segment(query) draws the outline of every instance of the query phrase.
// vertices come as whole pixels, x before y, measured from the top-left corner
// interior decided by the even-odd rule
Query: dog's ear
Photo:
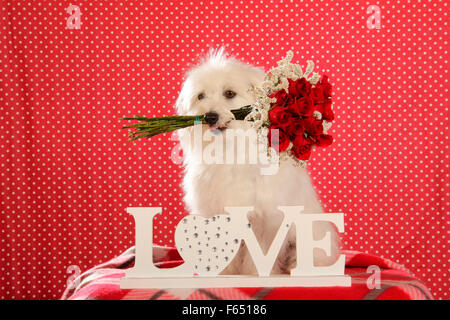
[[[184,113],[183,111],[184,99],[182,92],[182,90],[181,90],[179,95],[175,103],[175,109],[177,113],[178,114],[180,115]]]
[[[252,67],[254,66],[250,67],[249,68],[250,82],[250,86],[252,86],[256,87],[261,85],[264,79],[265,75],[265,73],[263,69],[258,67]]]
[[[188,113],[191,98],[189,92],[190,92],[189,87],[190,87],[189,80],[186,80],[183,84],[181,90],[177,99],[175,105],[176,112],[180,115],[184,115]]]

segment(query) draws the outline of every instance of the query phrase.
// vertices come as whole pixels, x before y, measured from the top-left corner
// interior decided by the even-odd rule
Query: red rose
[[[323,127],[322,120],[319,120],[313,117],[309,117],[304,119],[303,122],[305,126],[305,131],[308,135],[312,136],[316,136],[322,134],[323,132]]]
[[[275,125],[278,127],[282,128],[282,129],[289,125],[289,123],[293,120],[290,118],[292,118],[291,114],[287,112],[286,108],[279,106],[274,106],[269,112],[269,117],[271,124]]]
[[[297,136],[294,140],[292,150],[292,152],[297,159],[302,160],[308,160],[310,157],[312,149],[312,142],[307,139],[306,139],[302,136]]]
[[[322,103],[324,100],[325,99],[323,89],[321,86],[317,86],[316,84],[316,87],[312,88],[311,93],[311,97],[313,101],[315,104],[320,103]]]
[[[333,141],[333,137],[330,135],[325,134],[321,134],[321,135],[315,137],[315,145],[317,145],[319,147],[326,147],[330,145]]]
[[[291,122],[285,129],[286,134],[292,139],[293,139],[297,136],[300,136],[304,134],[305,128],[304,124],[302,120],[295,120]]]
[[[301,97],[303,98],[296,99],[295,102],[287,106],[288,111],[296,115],[309,116],[311,116],[314,110],[313,109],[313,102],[311,98],[309,97]]]
[[[320,87],[322,90],[323,91],[324,99],[328,99],[332,94],[332,87],[330,83],[328,82],[328,78],[325,74],[316,86]]]
[[[268,136],[269,142],[269,146],[273,147],[279,150],[277,151],[279,152],[284,151],[289,147],[290,141],[287,135],[281,130],[277,127],[273,125],[272,124],[269,128],[269,132]],[[278,132],[278,138],[275,134],[275,130],[279,131]]]
[[[316,104],[313,107],[313,111],[317,111],[321,113],[322,115],[322,119],[330,122],[334,120],[334,113],[331,108],[332,100],[330,99],[328,99],[323,102],[324,103]]]
[[[285,105],[290,103],[292,100],[291,96],[283,89],[282,89],[280,90],[279,90],[270,94],[269,97],[272,98],[276,98],[276,105],[285,106]]]
[[[333,121],[334,119],[334,114],[331,108],[332,101],[331,99],[327,99],[322,105],[322,109],[321,114],[322,112],[322,118],[327,121]]]
[[[303,77],[295,81],[291,80],[293,79],[288,79],[289,85],[288,89],[291,96],[296,98],[308,96],[310,94],[311,90],[311,84]]]

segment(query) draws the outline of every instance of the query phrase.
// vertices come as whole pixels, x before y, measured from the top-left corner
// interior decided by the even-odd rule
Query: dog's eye
[[[200,100],[204,99],[205,96],[204,93],[200,93],[197,97],[198,100]]]
[[[228,99],[234,98],[236,95],[236,93],[235,92],[231,90],[228,90],[224,92],[224,96]]]

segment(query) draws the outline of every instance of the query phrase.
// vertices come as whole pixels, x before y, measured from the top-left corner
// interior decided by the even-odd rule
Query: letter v
[[[248,212],[252,211],[254,207],[225,207],[225,211],[231,215],[232,222],[236,232],[236,236],[243,240],[246,244],[250,254],[257,269],[259,276],[269,276],[284,240],[294,220],[293,216],[303,211],[304,207],[302,206],[293,206],[291,207],[280,207],[279,209],[284,212],[284,217],[266,255],[264,255],[253,231],[251,228],[246,227],[249,223],[247,216]]]

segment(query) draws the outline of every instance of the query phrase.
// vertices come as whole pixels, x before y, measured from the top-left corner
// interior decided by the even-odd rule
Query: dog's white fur
[[[291,205],[303,205],[305,213],[319,213],[323,212],[306,169],[293,166],[292,162],[282,160],[277,175],[261,175],[259,164],[206,164],[199,162],[201,156],[193,151],[192,128],[179,130],[180,141],[184,156],[185,173],[183,184],[185,195],[184,200],[191,213],[208,217],[224,213],[224,206],[252,206],[256,208],[248,216],[254,231],[263,251],[267,252],[281,222],[282,214],[276,207]],[[247,65],[233,58],[227,57],[223,49],[211,51],[208,57],[188,73],[176,103],[177,112],[182,115],[200,115],[213,111],[219,114],[218,128],[249,128],[244,121],[235,120],[230,111],[252,103],[252,97],[248,90],[251,86],[259,85],[263,81],[264,73],[261,69]],[[321,222],[314,225],[314,238],[321,239],[327,231],[331,232],[332,245],[331,256],[327,256],[321,249],[314,249],[315,265],[329,265],[335,262],[339,249],[339,238],[335,229],[329,223]],[[273,274],[288,273],[296,264],[295,231],[291,228],[272,271]],[[256,274],[256,269],[244,243],[235,258],[223,273],[228,274]],[[226,90],[237,92],[234,98],[228,99],[223,95]],[[213,130],[207,125],[202,125],[202,131]],[[197,97],[201,92],[204,96],[200,101]],[[215,134],[225,136],[223,130]]]

